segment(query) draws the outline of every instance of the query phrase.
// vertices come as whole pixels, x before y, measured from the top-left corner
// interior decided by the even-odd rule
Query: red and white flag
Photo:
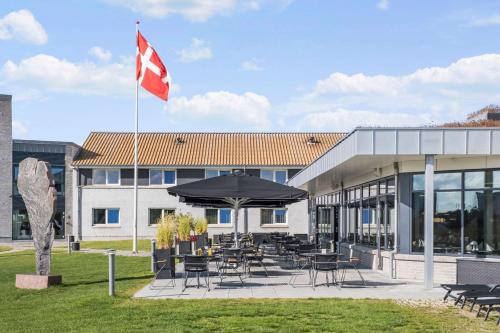
[[[157,53],[153,48],[141,34],[140,32],[137,32],[137,46],[136,69],[136,78],[142,87],[151,93],[164,100],[168,100],[169,90],[171,86],[171,78],[166,68]]]

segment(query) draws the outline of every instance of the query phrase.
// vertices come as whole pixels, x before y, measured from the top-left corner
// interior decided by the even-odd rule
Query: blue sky
[[[140,0],[28,1],[4,1],[0,10],[0,92],[14,95],[14,138],[74,141],[81,144],[90,131],[133,131],[134,90],[135,20],[141,20],[141,32],[157,50],[172,75],[174,86],[168,103],[142,92],[140,100],[140,131],[347,131],[356,126],[417,126],[463,119],[466,114],[492,103],[500,103],[500,19],[500,1],[428,1],[364,0],[360,1],[268,0]]]

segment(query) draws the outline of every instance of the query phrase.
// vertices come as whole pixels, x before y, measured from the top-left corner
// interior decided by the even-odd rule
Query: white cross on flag
[[[136,70],[136,78],[138,82],[144,89],[164,100],[168,100],[169,91],[171,84],[171,78],[166,68],[156,52],[139,31],[137,34],[137,47]]]

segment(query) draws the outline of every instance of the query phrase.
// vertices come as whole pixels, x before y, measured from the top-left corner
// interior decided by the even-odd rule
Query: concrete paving
[[[242,286],[237,276],[226,278],[222,283],[217,275],[215,264],[211,263],[210,292],[203,286],[199,288],[189,287],[183,293],[181,276],[183,271],[182,264],[177,265],[177,277],[175,286],[169,286],[170,280],[158,280],[146,286],[135,294],[134,298],[161,299],[199,299],[222,298],[364,298],[387,299],[416,300],[440,300],[444,294],[441,288],[435,288],[431,290],[424,290],[422,282],[396,280],[388,278],[380,273],[367,269],[359,270],[367,282],[364,286],[357,272],[351,269],[347,270],[344,285],[319,285],[314,288],[310,285],[307,271],[299,271],[288,269],[271,259],[266,259],[265,263],[270,276],[267,277],[261,267],[252,267],[252,276],[243,276],[244,285]],[[325,273],[319,273],[317,283],[322,284],[326,283]],[[188,285],[195,285],[197,280],[193,277],[188,280]],[[296,277],[295,286],[289,284],[291,276]],[[200,278],[201,284],[205,283],[204,278]]]

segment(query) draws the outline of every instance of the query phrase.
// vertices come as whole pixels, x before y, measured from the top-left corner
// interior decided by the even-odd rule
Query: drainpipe
[[[395,217],[393,249],[390,254],[390,274],[391,278],[396,279],[397,271],[395,266],[395,262],[394,257],[398,253],[399,243],[399,225],[400,221],[399,216],[400,192],[399,179],[399,163],[394,161],[394,177],[395,189],[394,200],[394,210]]]

